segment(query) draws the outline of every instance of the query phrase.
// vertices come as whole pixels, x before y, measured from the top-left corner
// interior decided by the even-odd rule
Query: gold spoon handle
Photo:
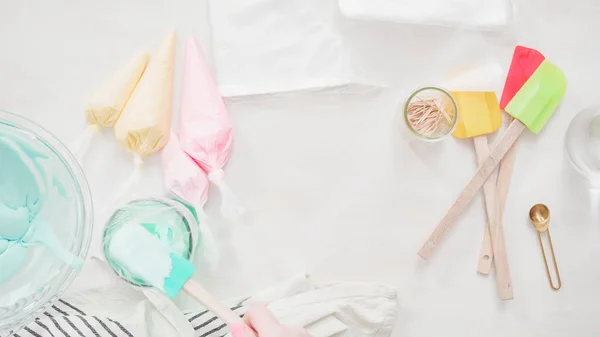
[[[538,239],[542,253],[545,265],[548,280],[550,285],[552,289],[556,290],[560,289],[562,285],[559,271],[555,255],[551,238],[550,231],[546,230],[547,235],[552,256],[554,268],[556,273],[557,285],[555,286],[550,272],[546,255],[544,247],[541,236],[541,232],[538,231]]]

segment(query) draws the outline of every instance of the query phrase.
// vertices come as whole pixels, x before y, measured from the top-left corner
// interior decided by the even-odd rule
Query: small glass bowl
[[[43,171],[47,174],[46,181],[52,192],[48,192],[38,215],[48,222],[62,247],[84,260],[89,249],[93,228],[93,215],[92,200],[88,184],[83,172],[76,159],[64,144],[42,127],[20,116],[4,111],[0,111],[0,135],[8,137],[28,150],[43,155]],[[66,290],[72,283],[78,272],[55,257],[47,248],[40,245],[27,246],[23,266],[0,284],[0,335],[4,336],[20,329],[32,321],[50,307]]]
[[[170,247],[172,251],[186,259],[191,261],[199,241],[198,230],[198,224],[190,208],[178,201],[164,198],[150,198],[133,200],[114,211],[107,223],[103,236],[103,251],[108,263],[116,274],[132,285],[143,287],[151,287],[147,282],[129,273],[110,253],[110,239],[123,227],[140,225]]]
[[[458,107],[456,102],[450,92],[440,87],[432,86],[425,86],[417,89],[410,94],[403,107],[403,120],[406,126],[410,131],[414,135],[419,139],[431,142],[435,142],[441,140],[453,132],[457,125],[458,119]],[[410,104],[419,100],[426,100],[429,99],[433,99],[439,102],[444,109],[450,119],[442,123],[437,127],[433,133],[427,135],[419,132],[415,128],[409,121],[409,116],[408,116]]]

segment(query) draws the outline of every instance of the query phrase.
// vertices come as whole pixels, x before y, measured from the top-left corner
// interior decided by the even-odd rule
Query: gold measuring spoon
[[[550,286],[555,290],[559,290],[562,284],[556,260],[551,238],[548,228],[550,217],[550,212],[547,206],[543,204],[535,204],[530,210],[529,215],[531,222],[536,230],[538,235],[538,239],[544,260],[548,279]],[[557,279],[557,286],[555,286],[551,276],[544,247],[541,236],[542,232],[546,232],[549,243]]]

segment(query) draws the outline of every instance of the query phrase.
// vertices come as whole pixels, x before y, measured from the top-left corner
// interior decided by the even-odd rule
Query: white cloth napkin
[[[316,89],[347,84],[352,81],[347,52],[340,37],[334,29],[333,20],[322,14],[311,1],[299,0],[209,0],[213,55],[219,87],[222,93],[226,97]]]
[[[512,18],[512,0],[506,0],[339,0],[339,6],[343,15],[352,18],[368,20],[447,26],[487,30],[498,30],[508,25]]]
[[[249,299],[245,304],[260,303],[266,303],[283,325],[302,326],[314,337],[345,336],[361,336],[382,337],[389,336],[393,328],[397,315],[397,294],[396,289],[382,285],[352,282],[336,282],[312,285],[306,275],[300,275],[283,284],[258,294]]]
[[[226,325],[202,307],[185,313],[179,310],[170,299],[154,290],[134,288],[113,274],[106,265],[97,260],[92,260],[86,266],[97,275],[96,280],[102,286],[92,286],[72,290],[37,320],[15,335],[21,337],[51,337],[61,335],[83,336],[148,337],[178,336],[183,337],[212,337],[223,336],[226,331]],[[254,296],[225,301],[238,315],[243,315],[253,303],[267,304],[277,318],[285,325],[305,327],[313,337],[356,336],[386,337],[391,334],[397,315],[397,289],[382,285],[350,282],[340,282],[320,284],[312,284],[307,276],[303,274],[265,290]]]

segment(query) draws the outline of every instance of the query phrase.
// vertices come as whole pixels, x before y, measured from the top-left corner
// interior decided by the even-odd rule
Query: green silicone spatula
[[[533,74],[507,105],[505,111],[515,118],[503,135],[497,146],[492,150],[487,158],[482,163],[470,181],[459,195],[455,202],[432,233],[419,252],[420,256],[426,260],[430,257],[440,241],[453,224],[459,215],[463,212],[479,190],[514,143],[527,128],[536,134],[540,132],[559,104],[566,92],[567,83],[563,72],[556,66],[547,60],[544,60]],[[508,268],[508,266],[496,265],[496,269],[501,268]],[[496,238],[499,235],[491,235]]]

